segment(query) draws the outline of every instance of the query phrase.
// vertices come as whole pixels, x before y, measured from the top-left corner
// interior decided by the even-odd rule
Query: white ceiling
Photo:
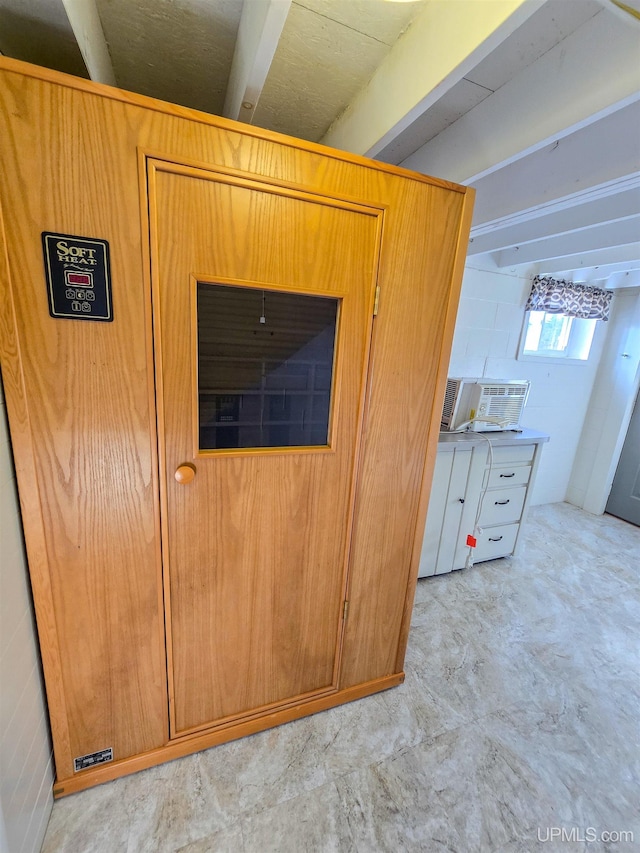
[[[596,281],[611,287],[640,285],[640,0],[624,0],[627,12],[614,0],[329,0],[0,0],[0,53],[307,139],[320,142],[476,187],[477,193],[469,258],[503,269],[556,274],[578,281]]]

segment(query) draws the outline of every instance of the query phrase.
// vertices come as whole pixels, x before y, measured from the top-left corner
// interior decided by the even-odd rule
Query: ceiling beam
[[[623,183],[631,175],[640,174],[640,148],[637,142],[637,129],[640,125],[640,101],[606,117],[549,146],[475,182],[476,200],[474,209],[473,226],[488,225],[509,216],[520,215],[525,211],[532,213],[558,203],[558,199],[569,199],[576,194]]]
[[[497,252],[494,256],[497,266],[501,268],[533,263],[546,260],[574,255],[582,257],[592,251],[636,243],[640,234],[640,213],[625,220],[610,222],[570,233],[535,240]]]
[[[511,224],[501,227],[497,225],[482,234],[471,236],[468,251],[469,255],[483,254],[522,245],[530,242],[591,228],[596,225],[623,220],[637,215],[640,210],[640,185],[635,188],[605,196],[582,204],[575,198],[572,206],[544,215],[531,216],[515,224]]]
[[[536,266],[537,273],[541,275],[554,274],[560,274],[575,271],[577,276],[581,271],[587,271],[595,267],[602,267],[616,265],[619,270],[627,270],[636,269],[640,264],[640,243],[636,243],[612,248],[600,249],[577,256],[562,257],[542,262]]]
[[[570,270],[553,273],[555,277],[602,287],[613,290],[624,288],[635,288],[640,287],[640,261],[634,265],[628,264],[612,264],[583,269],[578,271]]]
[[[628,262],[624,264],[610,264],[584,269],[580,271],[580,280],[587,283],[601,282],[611,289],[616,289],[624,287],[640,287],[640,259],[635,264]]]
[[[598,201],[611,196],[616,196],[640,188],[640,172],[636,172],[579,191],[571,194],[552,199],[545,203],[513,212],[499,218],[479,223],[472,228],[471,232],[473,236],[487,235],[496,230],[500,230],[526,223],[532,220],[556,214],[574,207],[585,205],[593,201]]]
[[[91,80],[113,86],[117,84],[108,48],[95,2],[95,0],[61,0]]]
[[[291,4],[291,0],[244,0],[223,111],[225,117],[252,123],[256,107],[266,80]]]
[[[582,280],[588,283],[600,282],[605,284],[607,288],[611,289],[632,288],[640,288],[640,264],[638,264],[634,269],[616,270],[612,267],[605,267],[586,271]],[[604,275],[601,274],[604,269]]]
[[[492,0],[480,3],[475,0],[430,0],[389,52],[367,85],[331,126],[321,143],[347,151],[374,157],[443,95],[543,5],[546,0]]]
[[[419,149],[400,164],[412,169],[462,183],[471,183],[558,140],[638,98],[640,91],[640,68],[636,28],[603,9],[508,82]]]

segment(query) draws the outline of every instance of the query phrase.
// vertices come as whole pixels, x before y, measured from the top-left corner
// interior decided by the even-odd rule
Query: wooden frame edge
[[[53,792],[56,799],[157,765],[167,761],[177,759],[205,749],[287,723],[292,721],[402,684],[406,675],[402,671],[321,698],[301,703],[254,720],[172,743],[146,753],[86,771],[77,776],[55,781]]]
[[[24,537],[29,567],[29,580],[32,594],[38,632],[38,652],[42,661],[49,722],[53,733],[54,751],[58,765],[71,766],[71,750],[57,629],[52,590],[37,471],[34,457],[30,421],[17,325],[3,210],[0,202],[0,360],[7,412],[11,428],[11,439],[21,513],[20,521]],[[29,525],[25,526],[21,520],[25,516],[29,518]],[[46,643],[39,642],[41,636],[49,638]]]
[[[155,496],[154,505],[154,527],[156,539],[156,547],[158,619],[160,638],[159,657],[163,664],[163,675],[167,701],[164,709],[163,730],[165,740],[169,739],[169,671],[170,652],[168,645],[167,609],[165,605],[165,582],[161,517],[160,478],[161,473],[158,440],[159,418],[156,389],[154,324],[152,288],[151,251],[151,234],[147,166],[147,160],[144,152],[139,146],[136,150],[138,170],[138,200],[140,212],[141,265],[143,287],[145,291],[144,306],[144,318],[146,339],[145,344],[147,364],[151,459],[153,492]]]
[[[416,587],[418,569],[431,489],[445,388],[456,319],[462,284],[475,197],[475,188],[466,188],[460,218],[454,259],[450,278],[451,284],[447,306],[444,330],[439,355],[434,401],[427,437],[427,453],[424,460],[415,525],[403,617],[399,637],[396,660],[396,669],[403,666],[407,645]]]
[[[345,536],[342,594],[343,610],[339,620],[333,681],[339,690],[342,676],[342,660],[346,635],[352,566],[352,552],[356,510],[364,447],[363,436],[368,410],[368,391],[372,366],[371,356],[375,331],[375,311],[376,297],[379,286],[379,275],[386,210],[379,210],[376,226],[375,261],[373,265],[367,308],[367,330],[358,397],[357,426],[348,502],[348,512]],[[334,372],[337,368],[337,360],[334,364]],[[334,411],[331,416],[334,423]]]
[[[362,156],[264,129],[190,108],[177,105],[147,96],[77,77],[16,59],[0,56],[0,69],[54,84],[115,100],[125,104],[132,105],[216,127],[222,130],[259,138],[282,145],[368,168],[375,162],[375,170],[425,183],[465,194],[467,188],[455,183]]]
[[[148,258],[143,259],[147,264],[142,273],[147,276],[151,306],[151,332],[153,355],[154,410],[156,417],[156,457],[159,504],[157,508],[162,562],[162,589],[164,612],[164,629],[167,695],[168,701],[167,715],[168,737],[175,728],[175,705],[173,651],[171,623],[171,593],[168,560],[169,546],[167,529],[162,520],[168,518],[167,497],[167,470],[165,448],[165,422],[162,343],[161,328],[161,310],[158,271],[153,265],[158,256],[157,236],[157,192],[155,163],[147,157],[142,149],[138,149],[140,161],[144,166],[144,185],[147,210],[147,233],[143,236],[148,242]],[[139,203],[144,207],[142,198]]]
[[[196,165],[146,152],[147,162],[153,166],[154,173],[162,173],[212,182],[276,195],[338,209],[350,211],[378,218],[389,205],[347,197],[333,193],[329,194],[271,176],[231,168],[225,165],[213,163]],[[272,285],[276,290],[284,285]],[[228,279],[230,284],[234,280]]]

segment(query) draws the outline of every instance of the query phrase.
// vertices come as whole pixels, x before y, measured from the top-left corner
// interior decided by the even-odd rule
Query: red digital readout
[[[72,285],[90,287],[92,286],[91,276],[87,274],[79,273],[67,273],[67,284]]]

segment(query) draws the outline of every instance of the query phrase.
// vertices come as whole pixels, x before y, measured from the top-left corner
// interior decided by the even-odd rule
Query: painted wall
[[[625,438],[640,380],[640,288],[618,290],[613,301],[605,350],[600,362],[567,493],[567,501],[595,514],[601,514],[604,510],[616,470],[618,458]]]
[[[53,777],[52,758],[29,585],[3,395],[0,382],[0,851],[11,853],[35,853],[40,849],[53,803],[52,792]]]
[[[449,376],[475,376],[496,379],[528,379],[532,382],[529,399],[521,422],[523,426],[549,433],[551,440],[544,447],[532,498],[534,504],[558,502],[565,500],[582,428],[607,331],[605,323],[598,323],[589,360],[581,365],[522,360],[516,358],[532,276],[482,268],[466,265],[449,369]]]

